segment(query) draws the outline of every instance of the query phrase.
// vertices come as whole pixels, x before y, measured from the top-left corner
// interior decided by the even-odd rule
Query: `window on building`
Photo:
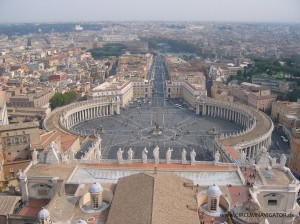
[[[15,137],[15,144],[19,144],[19,138],[17,137]]]
[[[217,207],[217,199],[211,199],[211,205],[210,210],[215,211],[216,211]]]
[[[98,198],[96,197],[92,197],[93,207],[94,209],[98,208]]]
[[[26,143],[28,143],[28,140],[26,136],[23,137],[23,142]]]
[[[268,200],[268,205],[271,206],[277,206],[277,200],[271,199],[272,200]]]
[[[6,141],[6,145],[11,145],[11,141],[10,138],[7,138]]]

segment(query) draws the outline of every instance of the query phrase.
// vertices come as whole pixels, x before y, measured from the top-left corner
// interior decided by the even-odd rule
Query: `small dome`
[[[98,183],[94,182],[90,187],[89,189],[89,193],[101,193],[103,190],[102,186]]]
[[[215,184],[213,185],[208,187],[207,192],[207,193],[209,196],[213,196],[216,197],[221,195],[221,193],[220,188],[216,185]]]
[[[76,222],[73,224],[87,224],[87,222],[83,220],[79,219],[81,220],[74,221]]]
[[[39,219],[45,219],[49,217],[50,215],[49,211],[47,209],[43,208],[43,209],[39,211],[38,216]]]

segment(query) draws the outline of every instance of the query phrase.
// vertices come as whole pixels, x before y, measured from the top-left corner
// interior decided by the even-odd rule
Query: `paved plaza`
[[[149,159],[153,159],[152,150],[157,145],[160,149],[160,158],[165,159],[168,148],[173,148],[172,159],[181,159],[181,151],[184,147],[187,152],[187,159],[189,159],[189,152],[194,148],[197,154],[196,160],[205,161],[213,160],[214,140],[207,132],[214,127],[221,132],[226,133],[233,133],[240,130],[238,126],[232,122],[220,119],[196,115],[195,111],[184,105],[183,101],[177,100],[167,100],[155,95],[153,99],[143,100],[137,100],[131,103],[129,107],[122,110],[120,115],[114,115],[109,117],[105,117],[94,119],[77,125],[72,129],[79,132],[81,131],[101,133],[102,143],[102,158],[115,159],[119,148],[125,150],[123,156],[125,160],[127,157],[127,151],[130,147],[134,152],[134,159],[142,159],[142,150],[147,147]],[[159,125],[159,130],[162,130],[162,134],[157,136],[152,134],[156,127],[157,122]],[[181,105],[181,108],[175,105]]]
[[[164,83],[167,78],[164,70],[163,59],[159,57],[154,61],[153,71],[151,77],[153,81],[153,93],[152,98],[146,99],[136,99],[129,103],[129,107],[121,109],[121,114],[112,116],[93,119],[83,123],[75,125],[72,129],[76,132],[95,133],[101,133],[102,143],[102,158],[107,159],[116,159],[117,152],[120,147],[124,151],[123,158],[127,160],[127,152],[131,147],[134,152],[134,159],[141,159],[143,149],[147,146],[148,154],[148,159],[153,159],[152,152],[155,146],[159,146],[160,159],[165,159],[168,148],[173,148],[172,159],[181,159],[181,152],[183,148],[187,150],[187,159],[190,159],[189,155],[191,150],[194,149],[196,153],[196,160],[201,161],[209,161],[213,160],[215,139],[208,134],[209,130],[214,127],[219,131],[227,134],[239,131],[242,128],[231,122],[220,119],[196,115],[195,111],[186,104],[183,100],[175,99],[164,99]],[[159,136],[152,133],[156,131],[163,131]]]

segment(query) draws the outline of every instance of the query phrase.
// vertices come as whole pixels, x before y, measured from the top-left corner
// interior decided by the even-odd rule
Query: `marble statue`
[[[102,156],[101,152],[100,147],[97,147],[95,150],[95,159],[98,161],[100,161],[102,157]]]
[[[55,150],[55,143],[52,141],[49,146],[50,149]]]
[[[182,164],[186,164],[187,163],[186,156],[186,151],[183,147],[182,154]]]
[[[199,96],[196,97],[196,102],[199,102],[201,98],[200,94]]]
[[[281,166],[285,166],[287,159],[285,155],[283,153],[280,157],[280,164]]]
[[[74,160],[75,158],[75,152],[74,154],[72,147],[71,150],[69,152],[69,156],[70,160]]]
[[[35,148],[32,153],[32,161],[33,165],[36,165],[38,162],[38,150],[37,152]]]
[[[191,161],[191,165],[195,165],[195,163],[196,159],[195,161],[196,153],[194,149],[190,152]]]
[[[63,153],[62,152],[61,157],[63,163],[68,163],[69,161],[67,154]]]
[[[123,155],[124,149],[123,151],[120,147],[117,153],[117,157],[119,164],[123,164]]]
[[[155,162],[155,164],[159,164],[159,148],[157,145],[153,150],[153,155]]]
[[[99,147],[101,150],[101,142],[102,140],[100,134],[98,134],[97,137],[97,143],[99,143]]]
[[[216,151],[215,156],[215,163],[218,163],[220,160],[220,155],[218,151]]]
[[[20,168],[19,167],[19,172],[17,173],[17,177],[20,179],[25,179],[26,177],[26,175],[24,171]]]
[[[132,162],[134,152],[133,152],[132,148],[130,148],[127,153],[128,153],[128,163],[131,164]]]
[[[270,162],[269,153],[265,147],[263,147],[262,152],[262,153],[259,158],[257,165],[262,168],[266,168],[270,166]]]
[[[166,157],[167,163],[168,165],[171,161],[171,156],[173,149],[168,148],[167,152],[166,153]]]
[[[271,162],[271,166],[273,167],[276,166],[277,162],[275,161],[278,159],[274,158],[270,158]]]
[[[145,147],[142,153],[142,158],[143,164],[147,164],[147,155],[148,151],[147,151],[146,147]]]
[[[246,164],[246,154],[243,150],[241,153],[241,164],[244,165]]]
[[[59,164],[60,162],[60,160],[57,153],[55,149],[55,143],[52,141],[49,146],[48,149],[46,160],[45,162],[48,164]]]

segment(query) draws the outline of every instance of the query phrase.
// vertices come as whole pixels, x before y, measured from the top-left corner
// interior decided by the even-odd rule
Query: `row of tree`
[[[163,52],[176,53],[185,53],[194,54],[197,56],[205,58],[215,58],[215,53],[211,52],[207,52],[203,50],[203,48],[199,46],[189,42],[185,40],[168,38],[164,37],[152,37],[150,38],[139,38],[143,41],[147,42],[148,46],[151,51],[155,50],[159,50]],[[184,59],[187,60],[193,59],[193,56],[190,56],[191,58]]]
[[[300,77],[300,66],[298,65],[297,64],[297,58],[295,55],[294,57],[283,59],[281,60],[286,63],[285,65],[281,65],[279,61],[280,60],[271,61],[273,60],[265,59],[255,59],[255,68],[257,69],[257,73],[266,73],[270,75],[273,75],[280,72],[288,74],[290,74],[296,77]]]
[[[147,42],[148,44],[149,49],[153,50],[157,50],[161,48],[161,45],[159,44],[164,44],[168,46],[169,47],[168,51],[170,52],[177,53],[183,52],[192,53],[198,54],[200,51],[200,49],[196,46],[184,40],[174,39],[162,37],[153,37],[149,38],[142,38],[142,40]]]
[[[70,92],[61,93],[57,93],[49,100],[51,109],[55,109],[55,108],[70,104],[71,103],[75,101],[77,97],[77,95],[75,91],[68,91]]]
[[[99,58],[113,56],[119,56],[124,53],[124,49],[125,51],[127,47],[123,44],[115,43],[107,43],[109,44],[105,44],[102,48],[94,48],[88,51],[89,52],[91,52],[93,58]]]

